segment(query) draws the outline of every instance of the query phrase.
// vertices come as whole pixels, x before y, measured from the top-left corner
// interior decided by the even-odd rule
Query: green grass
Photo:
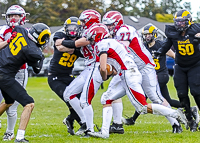
[[[199,132],[193,133],[187,130],[182,126],[184,130],[182,134],[175,134],[171,133],[172,129],[171,125],[169,123],[165,117],[148,114],[139,116],[138,120],[134,126],[124,126],[125,134],[121,135],[117,134],[112,134],[109,139],[86,138],[82,138],[78,136],[72,136],[67,133],[67,129],[65,125],[63,125],[62,121],[69,113],[68,109],[64,102],[59,99],[58,96],[53,93],[49,87],[47,82],[47,78],[43,77],[34,77],[29,79],[27,89],[28,93],[34,98],[35,102],[35,107],[31,116],[31,118],[27,128],[25,136],[30,142],[41,143],[50,143],[81,142],[94,142],[98,143],[103,142],[113,142],[122,143],[126,142],[145,143],[190,143],[199,142]],[[102,94],[107,88],[108,82],[104,83],[105,90],[100,89],[94,99],[92,103],[94,111],[94,123],[101,127],[102,121],[102,106],[100,103],[100,98]],[[131,117],[134,112],[134,108],[131,104],[126,95],[123,99],[123,116],[127,115]],[[6,125],[7,119],[6,114],[3,114],[1,118],[2,124],[2,128],[0,131],[1,136],[0,141],[1,142],[4,133],[6,129]],[[174,87],[172,77],[168,85],[170,92],[172,98],[177,99],[176,92]],[[19,125],[19,120],[21,113],[23,109],[21,105],[18,108],[18,118],[17,123],[15,129],[15,136]],[[78,131],[79,125],[75,122],[75,131]],[[195,106],[193,98],[190,98],[193,106],[194,104]],[[12,140],[8,142],[13,142]]]

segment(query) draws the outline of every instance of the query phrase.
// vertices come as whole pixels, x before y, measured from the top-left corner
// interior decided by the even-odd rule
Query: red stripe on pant
[[[92,79],[89,85],[88,93],[87,97],[88,95],[88,102],[90,106],[91,104],[91,102],[95,94],[94,90],[94,86],[93,79]]]
[[[131,91],[135,98],[143,105],[147,105],[146,99],[144,95],[138,92],[137,92],[130,88]]]

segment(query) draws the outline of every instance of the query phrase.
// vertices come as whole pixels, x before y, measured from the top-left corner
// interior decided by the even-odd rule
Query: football
[[[107,75],[112,75],[113,73],[113,69],[112,65],[111,65],[107,63],[107,69],[106,67],[107,71]]]

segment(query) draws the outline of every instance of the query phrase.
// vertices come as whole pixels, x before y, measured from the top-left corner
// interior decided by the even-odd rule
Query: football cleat
[[[181,125],[177,126],[179,125],[174,124],[172,127],[173,129],[172,133],[181,133],[183,131]]]
[[[192,112],[192,116],[193,116],[197,124],[199,123],[199,115],[197,106],[194,106],[190,108],[191,112]]]
[[[6,141],[14,139],[14,133],[4,133],[3,141]]]
[[[86,123],[83,123],[81,127],[79,129],[75,134],[76,135],[83,135],[87,128]]]
[[[177,119],[180,123],[184,124],[187,130],[188,130],[188,126],[187,119],[181,108],[179,108],[176,110],[178,114],[178,118]]]
[[[16,139],[15,138],[15,142],[20,142],[18,143],[24,142],[28,143],[29,141],[24,138],[20,140]]]
[[[88,132],[89,135],[93,137],[101,138],[105,138],[103,139],[108,138],[109,138],[109,134],[107,134],[100,132]]]
[[[75,135],[75,133],[73,129],[73,121],[71,124],[70,121],[69,122],[68,118],[65,118],[63,121],[63,125],[64,124],[67,126],[68,132],[69,133],[72,135]]]
[[[114,123],[110,126],[109,131],[110,135],[112,133],[124,134],[124,131],[123,124],[119,124],[112,122]]]
[[[127,119],[123,117],[122,116],[121,120],[123,124],[128,125],[134,125],[135,124],[135,120],[134,122],[133,117],[127,118]]]
[[[192,120],[188,121],[188,124],[190,128],[191,133],[192,132],[196,132],[197,130],[198,125],[195,120],[191,119]]]

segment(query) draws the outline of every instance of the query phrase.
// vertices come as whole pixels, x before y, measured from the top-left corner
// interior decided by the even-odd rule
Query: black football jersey
[[[189,67],[197,63],[200,59],[200,46],[198,42],[195,42],[195,38],[194,36],[198,33],[200,33],[200,24],[194,23],[196,24],[192,24],[186,31],[185,36],[181,36],[181,32],[178,32],[173,25],[166,25],[165,33],[167,37],[167,39],[163,47],[167,52],[173,44],[174,47],[176,52],[176,54],[175,63],[182,67]]]
[[[17,32],[17,36],[3,49],[0,52],[0,72],[2,72],[8,74],[15,75],[23,64],[28,63],[28,65],[32,66],[34,67],[38,65],[38,61],[42,60],[42,53],[41,51],[36,44],[36,43],[31,40],[28,36],[28,31],[22,27],[18,26],[17,26],[13,29],[13,33],[15,31]]]
[[[54,45],[54,54],[52,59],[51,60],[49,68],[49,73],[56,75],[67,75],[71,74],[72,70],[74,66],[74,62],[79,58],[77,57],[83,57],[80,51],[80,48],[76,48],[73,54],[70,54],[66,52],[62,52],[58,51],[59,50],[55,47],[55,43]],[[68,36],[66,36],[66,34],[62,32],[56,32],[53,39],[54,39],[54,43],[57,39],[60,39],[65,38],[65,40],[70,40]]]
[[[157,73],[163,71],[167,71],[166,60],[166,55],[161,55],[158,59],[153,57],[154,61],[156,65],[155,69]],[[144,43],[145,46],[149,51],[153,56],[154,51],[155,52],[156,51],[162,46],[163,42],[159,40],[156,40],[154,46],[153,45],[150,49],[146,43]]]

